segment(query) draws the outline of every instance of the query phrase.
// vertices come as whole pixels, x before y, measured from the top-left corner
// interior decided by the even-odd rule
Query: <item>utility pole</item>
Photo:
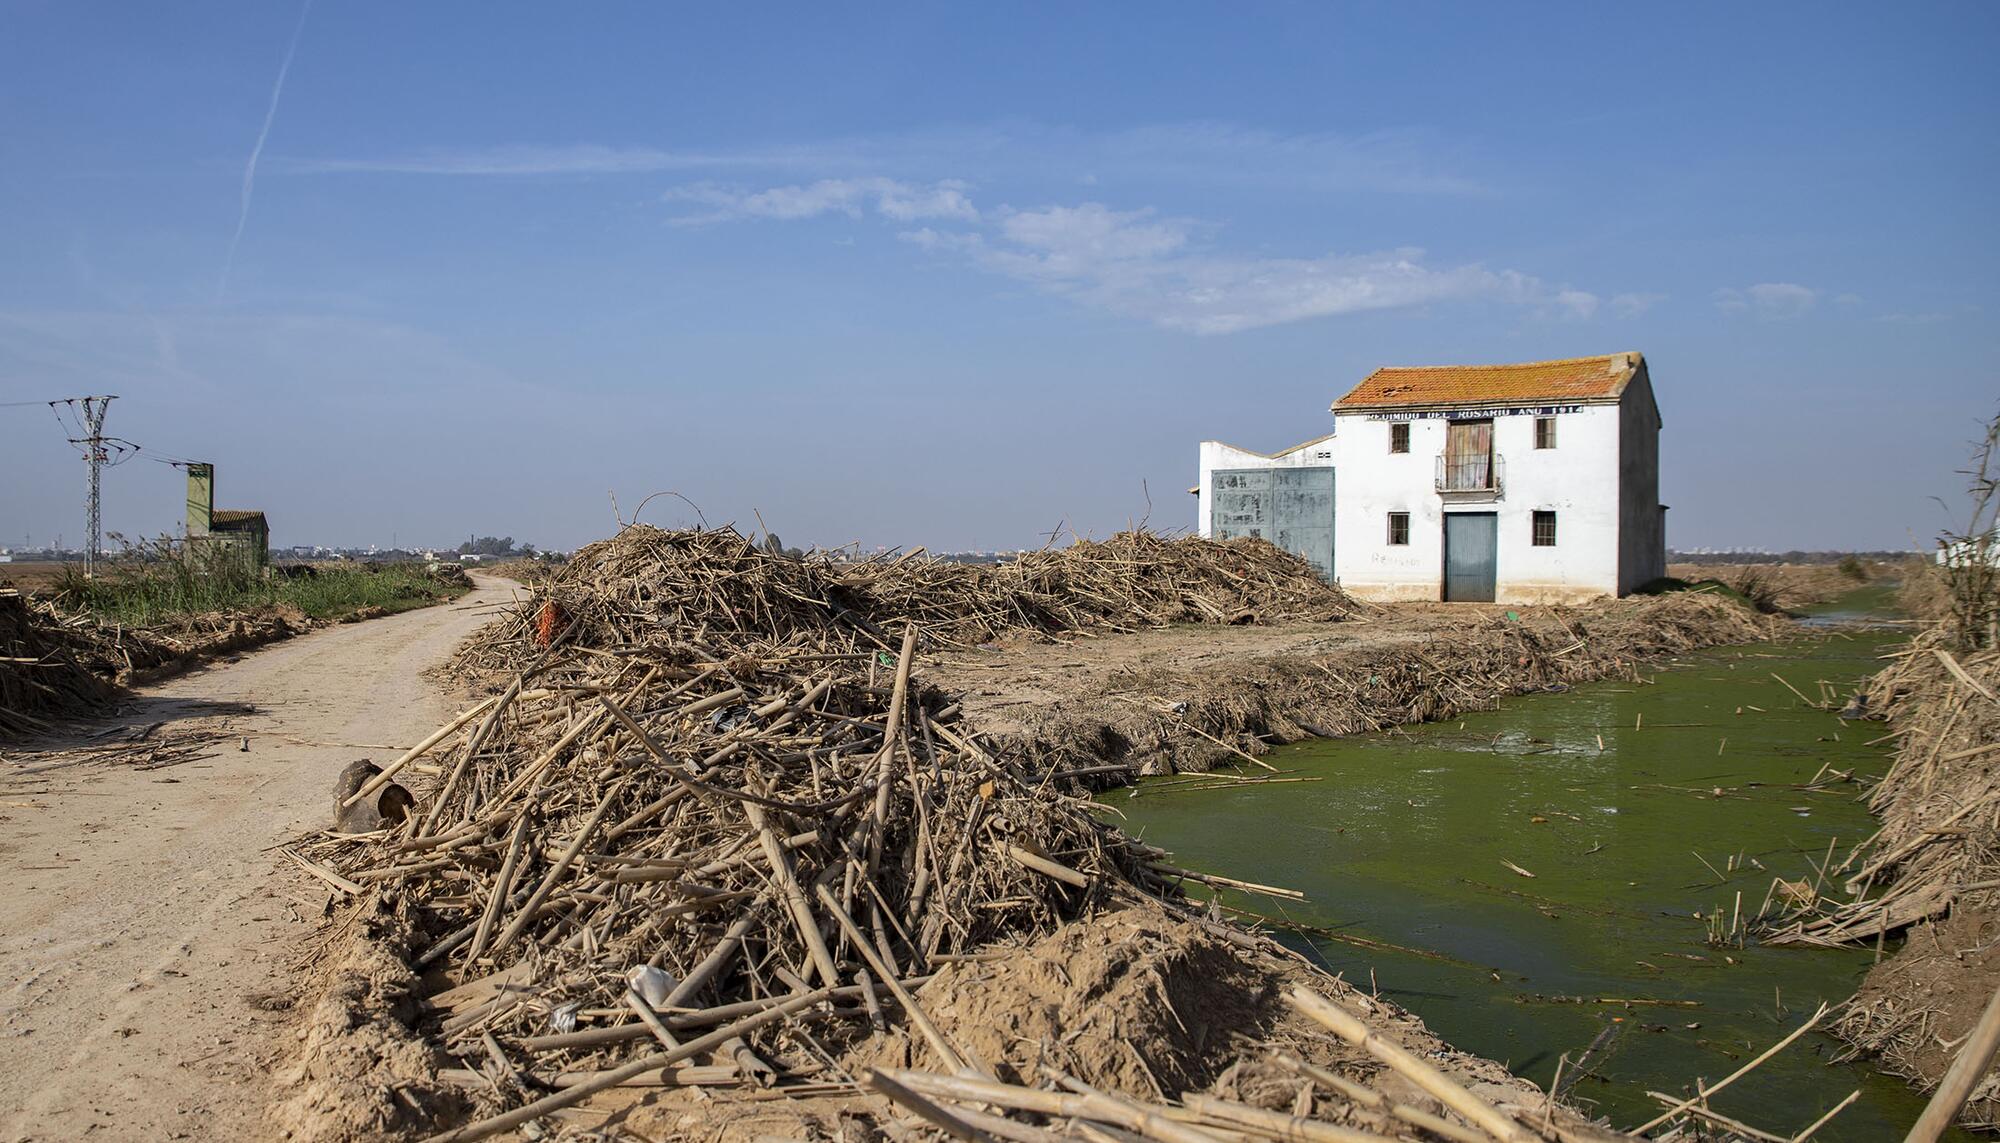
[[[49,402],[52,408],[60,404],[81,405],[81,422],[87,434],[81,438],[71,437],[68,442],[80,449],[89,468],[87,510],[87,546],[85,552],[85,576],[93,576],[96,558],[101,545],[100,487],[102,469],[111,459],[107,445],[111,443],[103,434],[104,421],[112,395],[76,398],[61,402]]]

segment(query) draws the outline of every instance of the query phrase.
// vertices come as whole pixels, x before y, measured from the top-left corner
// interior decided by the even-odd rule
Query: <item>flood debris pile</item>
[[[1822,876],[1843,885],[1847,898],[1826,900],[1817,891],[1801,894],[1794,911],[1765,937],[1766,942],[1820,944],[1875,943],[1879,962],[1841,1013],[1835,1028],[1858,1052],[1877,1056],[1885,1068],[1936,1090],[1930,1115],[1988,1129],[2000,1128],[2000,1077],[1978,1053],[1992,1042],[1980,1033],[1989,1003],[2000,1005],[2000,416],[1988,422],[1967,468],[1967,512],[1961,529],[1941,535],[1937,559],[1910,565],[1900,598],[1913,615],[1927,622],[1857,696],[1847,715],[1888,719],[1897,759],[1869,798],[1883,827],[1836,866],[1830,853]],[[1890,935],[1905,935],[1904,947],[1885,963],[1879,954]]]
[[[377,774],[378,784],[434,772],[406,819],[368,834],[323,834],[292,849],[301,866],[358,903],[352,917],[406,952],[404,979],[371,960],[365,989],[338,972],[308,1037],[324,1056],[304,1069],[325,1088],[343,1067],[374,1109],[357,1117],[315,1107],[317,1134],[440,1132],[435,1139],[485,1138],[554,1115],[576,1125],[694,1087],[823,1102],[832,1118],[802,1137],[865,1137],[975,1119],[1007,1138],[1042,1138],[1069,1118],[1129,1131],[1132,1115],[1187,1124],[1158,1138],[1210,1138],[1189,1116],[1265,1139],[1274,1120],[1367,1125],[1386,1138],[1416,1138],[1459,1108],[1426,1088],[1382,1082],[1382,1054],[1301,1015],[1277,990],[1294,978],[1388,1026],[1393,1016],[1266,939],[1212,919],[1182,894],[1185,883],[1240,884],[1192,872],[1100,820],[1059,774],[999,748],[964,719],[954,698],[911,679],[919,645],[1067,621],[1117,626],[1116,599],[1138,600],[1129,622],[1155,622],[1197,593],[1226,620],[1235,608],[1338,607],[1338,594],[1305,591],[1262,547],[1162,542],[1176,561],[1163,571],[1119,567],[1118,543],[1087,548],[1062,582],[1089,601],[1069,605],[1020,579],[920,565],[955,594],[920,609],[893,561],[852,574],[759,551],[732,533],[633,530],[585,551],[496,636],[488,655],[519,664],[503,686]],[[1383,1043],[1411,1041],[1455,1072],[1439,1084],[1527,1139],[1513,1108],[1575,1127],[1498,1066],[1449,1051],[1412,1022]],[[929,1116],[969,1076],[1013,1092]],[[433,1051],[434,1082],[459,1089],[449,1097],[411,1073],[411,1051]],[[361,1021],[384,1042],[368,1052],[339,1051]],[[1093,940],[1099,970],[1088,970],[1069,945]],[[737,1116],[697,1109],[704,1133]],[[1186,1088],[1208,1103],[1167,1106]]]
[[[23,735],[50,730],[52,719],[80,713],[102,705],[116,692],[112,684],[89,664],[90,643],[80,622],[67,620],[51,606],[12,589],[0,589],[0,735]]]
[[[11,588],[0,588],[0,734],[27,735],[47,733],[61,720],[98,712],[119,695],[123,686],[168,670],[285,638],[308,629],[312,623],[294,607],[267,607],[251,613],[190,616],[176,623],[142,628],[104,622],[58,597],[33,596]]]
[[[1031,553],[1003,564],[959,564],[914,552],[855,562],[837,562],[818,552],[798,558],[768,551],[731,529],[666,530],[634,525],[611,539],[587,546],[538,588],[538,607],[525,610],[461,652],[460,669],[506,671],[526,660],[547,614],[560,614],[582,644],[600,647],[628,638],[635,622],[648,631],[675,629],[772,637],[856,637],[893,652],[895,637],[887,628],[914,625],[926,650],[969,646],[1010,634],[1115,631],[1177,623],[1256,623],[1339,620],[1357,614],[1362,606],[1323,580],[1301,559],[1263,540],[1210,541],[1135,531]]]
[[[1946,620],[1917,634],[1862,691],[1858,703],[1865,712],[1888,719],[1898,740],[1895,763],[1869,797],[1883,827],[1829,873],[1845,895],[1799,899],[1792,914],[1763,938],[1767,943],[1874,944],[1905,934],[1904,949],[1872,971],[1857,996],[1842,1009],[1834,1030],[1861,1052],[1878,1057],[1884,1068],[1930,1087],[1937,1084],[2000,983],[2000,737],[2000,649],[1966,650]],[[1989,1073],[1968,1100],[1960,1121],[1973,1126],[2000,1128],[2000,1073]]]

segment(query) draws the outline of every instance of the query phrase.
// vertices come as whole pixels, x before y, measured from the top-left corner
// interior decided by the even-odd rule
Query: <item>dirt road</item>
[[[25,774],[0,772],[0,1130],[0,1139],[258,1139],[274,1134],[263,1115],[290,994],[286,965],[327,899],[315,882],[278,868],[270,847],[330,816],[332,780],[343,765],[361,756],[383,761],[449,716],[443,696],[422,676],[516,590],[510,581],[485,578],[460,602],[317,632],[142,692],[117,721],[227,730],[213,757],[152,771],[82,765]]]

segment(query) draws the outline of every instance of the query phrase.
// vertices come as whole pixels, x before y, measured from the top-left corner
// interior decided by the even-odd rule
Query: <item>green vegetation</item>
[[[437,574],[418,562],[372,565],[337,563],[260,570],[234,558],[208,559],[183,551],[146,550],[129,553],[93,579],[86,579],[77,568],[69,568],[45,594],[66,609],[86,613],[101,621],[141,627],[170,624],[198,615],[289,604],[313,619],[335,619],[365,611],[391,613],[456,598],[469,586],[455,568]]]

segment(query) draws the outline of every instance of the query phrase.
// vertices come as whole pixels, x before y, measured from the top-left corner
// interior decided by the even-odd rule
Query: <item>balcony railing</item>
[[[1451,456],[1441,453],[1436,457],[1435,488],[1438,493],[1484,493],[1498,496],[1503,489],[1504,466],[1503,459],[1498,453],[1469,456]]]

